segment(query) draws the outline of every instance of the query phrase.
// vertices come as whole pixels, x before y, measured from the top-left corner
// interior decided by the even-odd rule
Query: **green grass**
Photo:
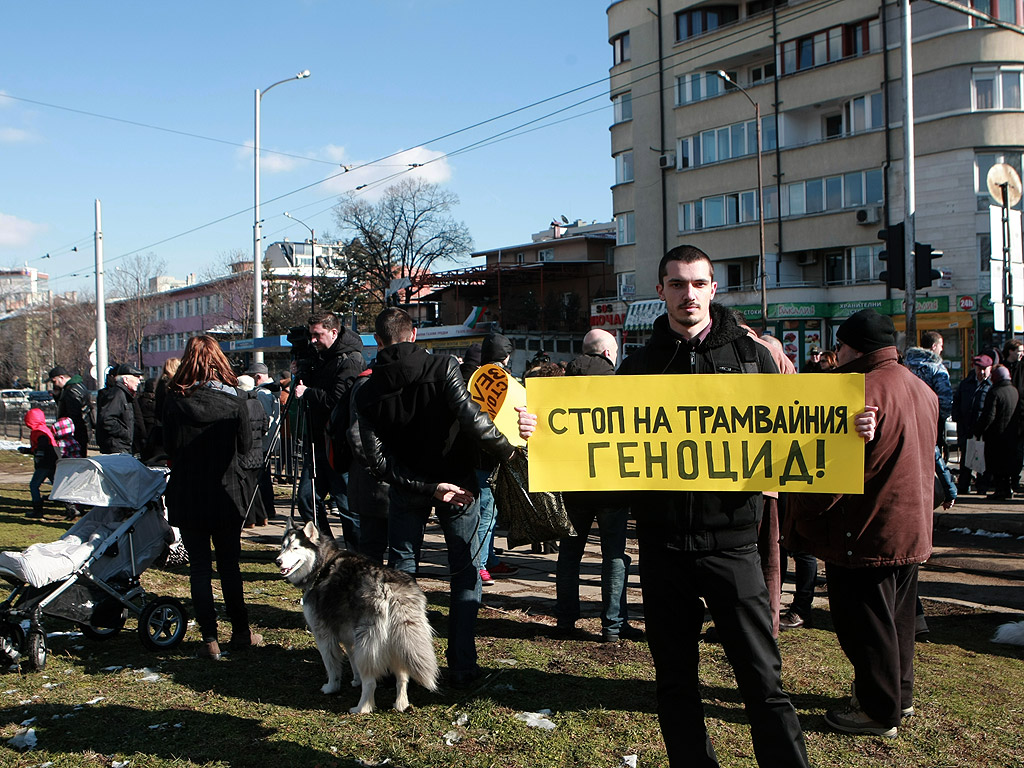
[[[297,590],[279,579],[273,545],[245,545],[243,570],[252,620],[263,630],[269,645],[213,663],[194,657],[199,637],[194,627],[176,652],[155,655],[142,648],[132,619],[124,631],[102,644],[74,635],[53,636],[48,664],[42,672],[9,671],[0,678],[0,766],[107,766],[128,759],[132,768],[182,766],[351,766],[383,762],[406,768],[437,766],[521,768],[619,766],[623,755],[638,754],[640,767],[667,764],[654,709],[654,673],[645,643],[611,645],[549,638],[550,620],[532,606],[507,600],[481,612],[477,635],[481,662],[492,674],[478,691],[429,693],[414,684],[409,690],[414,709],[403,715],[390,711],[394,690],[378,689],[378,712],[364,717],[346,713],[359,697],[355,688],[330,697],[318,692],[326,677],[311,635],[305,630]],[[848,690],[851,670],[836,642],[826,612],[815,613],[817,629],[783,634],[784,685],[792,694],[805,732],[812,761],[817,766],[914,768],[1024,766],[1024,649],[989,644],[992,631],[1006,616],[929,603],[933,642],[918,647],[916,715],[901,728],[897,740],[842,736],[828,730],[822,713]],[[754,766],[748,728],[727,660],[719,645],[701,644],[701,673],[709,728],[723,766]],[[66,525],[55,517],[41,523],[25,519],[27,491],[0,485],[0,547],[13,550],[58,537]],[[187,569],[148,570],[143,582],[153,593],[188,599]],[[39,745],[30,753],[15,753],[5,743],[31,717]],[[515,719],[516,713],[551,708],[555,731],[536,730]],[[447,593],[441,582],[423,581],[432,609],[447,613]],[[441,621],[435,650],[443,661],[446,628]],[[47,631],[71,630],[72,624],[46,618]],[[159,680],[145,683],[143,668],[159,673]],[[469,718],[465,725],[452,725],[463,712]],[[458,738],[449,746],[444,736],[453,730]]]

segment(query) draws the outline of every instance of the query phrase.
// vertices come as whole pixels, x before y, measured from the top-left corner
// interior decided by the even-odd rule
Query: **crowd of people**
[[[931,554],[932,509],[974,488],[1005,500],[1018,490],[1024,447],[1019,435],[1020,342],[975,356],[973,372],[953,391],[942,358],[942,335],[928,332],[901,357],[891,319],[868,308],[841,323],[835,350],[812,349],[804,371],[864,374],[866,406],[852,421],[865,446],[864,492],[853,494],[680,491],[625,494],[579,491],[565,494],[566,512],[575,532],[551,544],[557,550],[555,630],[560,637],[578,635],[580,566],[590,529],[597,522],[601,555],[601,641],[648,640],[656,672],[657,714],[672,764],[718,765],[704,721],[696,651],[707,611],[735,673],[759,766],[808,766],[802,728],[782,683],[778,631],[810,626],[818,559],[824,561],[832,616],[839,644],[855,669],[850,695],[825,715],[837,731],[893,737],[913,709],[913,648],[923,620],[917,595],[917,569]],[[251,627],[242,592],[240,532],[243,526],[262,525],[275,514],[269,455],[278,450],[303,457],[296,490],[297,516],[332,539],[331,516],[339,517],[344,547],[414,575],[431,514],[445,535],[450,581],[448,680],[452,687],[467,687],[480,677],[475,630],[483,586],[516,572],[494,549],[497,510],[487,479],[516,450],[469,394],[467,383],[480,365],[508,366],[514,345],[502,334],[491,334],[461,360],[417,346],[413,319],[401,309],[387,308],[375,319],[376,359],[367,366],[360,338],[329,311],[309,317],[308,334],[290,368],[273,380],[262,362],[237,373],[209,335],[190,338],[181,359],[169,360],[160,379],[141,388],[142,372],[128,363],[114,367],[98,396],[95,422],[83,383],[59,366],[49,372],[57,394],[57,421],[52,429],[37,409],[26,415],[35,463],[32,517],[43,514],[39,489],[61,456],[84,455],[91,428],[102,453],[129,453],[170,466],[166,498],[168,515],[188,550],[192,600],[202,639],[197,655],[215,660],[222,654],[212,582],[215,559],[233,650],[261,645],[264,637]],[[656,291],[666,306],[646,345],[620,360],[615,336],[593,329],[582,340],[582,354],[564,366],[539,353],[527,367],[526,376],[681,375],[725,373],[796,373],[778,340],[749,329],[742,316],[717,303],[712,259],[695,247],[681,246],[664,255]],[[952,414],[964,455],[968,438],[984,439],[984,471],[961,467],[955,484],[945,462],[944,422]],[[627,524],[635,519],[645,631],[629,623]],[[795,597],[785,611],[779,603],[789,556],[795,560]],[[519,437],[528,441],[536,429],[536,416],[520,408]]]

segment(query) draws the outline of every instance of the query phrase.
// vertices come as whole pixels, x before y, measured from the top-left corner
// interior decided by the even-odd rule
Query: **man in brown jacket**
[[[898,362],[892,319],[868,308],[850,317],[838,329],[840,373],[865,373],[865,400],[878,409],[875,436],[866,443],[864,494],[793,494],[783,538],[786,547],[809,552],[825,560],[831,613],[839,643],[854,667],[854,689],[848,704],[825,713],[828,724],[842,732],[895,737],[901,718],[913,715],[913,665],[915,634],[915,606],[919,565],[931,555],[935,427],[938,417],[938,401],[930,388]]]

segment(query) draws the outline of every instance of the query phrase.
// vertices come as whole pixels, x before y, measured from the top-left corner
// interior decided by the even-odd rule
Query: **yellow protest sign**
[[[526,405],[526,389],[503,368],[495,364],[487,364],[478,368],[471,376],[468,387],[471,397],[491,418],[501,433],[515,446],[522,446],[526,444],[519,436],[518,427],[518,414],[514,407]]]
[[[675,375],[530,378],[527,385],[528,410],[538,416],[537,428],[529,443],[529,491],[624,490],[686,490],[863,493],[864,442],[855,432],[853,418],[864,409],[864,377],[859,374],[696,374]]]

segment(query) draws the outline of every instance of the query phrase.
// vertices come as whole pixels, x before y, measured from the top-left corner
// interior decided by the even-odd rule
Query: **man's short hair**
[[[414,326],[411,316],[406,311],[392,307],[382,311],[375,320],[375,331],[382,344],[391,345],[411,338]]]
[[[606,351],[612,351],[617,353],[618,347],[615,337],[601,329],[595,329],[588,332],[584,337],[582,345],[582,350],[583,354],[598,355],[602,354]]]
[[[923,348],[928,349],[932,347],[938,342],[943,339],[941,333],[933,330],[926,330],[921,335],[921,344]]]
[[[311,328],[316,325],[320,325],[326,330],[339,330],[341,326],[338,316],[332,312],[323,312],[310,315],[307,321],[307,325]]]
[[[704,252],[695,246],[685,245],[681,245],[672,249],[663,256],[659,264],[659,284],[662,283],[667,273],[667,267],[670,262],[677,261],[690,264],[700,261],[705,261],[708,265],[712,280],[714,280],[714,266],[710,257]]]

